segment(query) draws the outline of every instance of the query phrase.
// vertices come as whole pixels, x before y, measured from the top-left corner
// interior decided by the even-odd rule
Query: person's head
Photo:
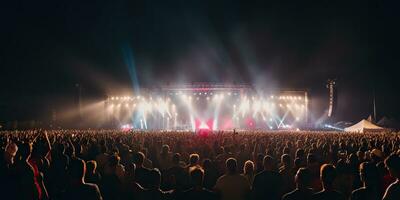
[[[254,164],[251,160],[247,160],[245,163],[243,168],[244,174],[250,174],[254,173]]]
[[[399,179],[400,177],[400,157],[398,155],[394,154],[392,154],[385,160],[385,164],[387,168],[388,169],[391,176],[396,178]]]
[[[274,161],[273,157],[272,157],[268,155],[264,157],[263,161],[263,165],[265,170],[273,170],[275,166],[274,165]]]
[[[359,161],[364,161],[365,157],[365,155],[364,151],[357,151],[357,156]]]
[[[297,157],[294,161],[294,165],[296,168],[300,168],[301,166],[301,160],[298,158]]]
[[[283,150],[283,154],[290,154],[290,150],[289,147],[285,147]]]
[[[160,187],[161,179],[161,175],[160,171],[156,168],[151,170],[148,176],[148,180],[151,187],[155,188],[159,188]]]
[[[125,171],[124,176],[125,174],[125,180],[129,181],[134,180],[135,180],[135,173],[136,167],[134,163],[129,163],[131,164],[127,164],[125,167]]]
[[[83,182],[85,173],[86,171],[86,166],[84,161],[76,157],[71,159],[70,164],[68,170],[69,178],[70,176],[71,180],[76,181]]]
[[[244,152],[245,150],[246,145],[245,144],[241,144],[240,147],[240,152]]]
[[[283,165],[284,166],[289,167],[291,166],[291,162],[292,162],[290,157],[291,156],[287,154],[283,154],[281,157],[281,162]]]
[[[190,177],[193,185],[194,184],[196,186],[202,186],[203,183],[204,171],[203,169],[199,167],[197,167],[193,168],[190,172]]]
[[[298,158],[302,160],[303,158],[304,160],[305,155],[305,151],[304,150],[299,148],[299,149],[296,150],[296,155],[295,153],[296,157],[297,158]]]
[[[88,173],[92,173],[92,174],[96,173],[97,166],[97,162],[95,160],[91,160],[86,162],[87,171]]]
[[[228,158],[226,161],[226,167],[229,174],[235,174],[237,171],[237,162],[235,158]]]
[[[175,153],[172,158],[172,163],[175,165],[179,165],[180,161],[180,154],[179,153]]]
[[[18,146],[14,143],[8,143],[6,147],[4,153],[4,158],[7,164],[12,164],[14,163],[14,159],[18,150]]]
[[[212,167],[212,163],[210,159],[204,159],[203,162],[203,168],[206,170],[211,168]]]
[[[107,146],[104,144],[103,143],[100,147],[100,152],[104,154],[105,153],[107,153],[108,149],[107,151]]]
[[[114,167],[116,167],[120,162],[120,158],[117,154],[113,154],[115,155],[110,156],[108,160],[109,164],[109,166]]]
[[[359,169],[361,181],[363,182],[365,186],[368,185],[374,185],[378,184],[379,179],[379,175],[377,167],[373,164],[368,162],[364,162],[360,164],[360,168]]]
[[[142,167],[143,166],[144,158],[145,160],[145,155],[141,152],[136,152],[138,153],[134,153],[133,156],[133,160],[134,164],[138,167]]]
[[[334,165],[330,164],[323,164],[321,167],[320,172],[320,176],[322,184],[324,187],[324,189],[328,189],[331,188],[337,175],[336,169]]]
[[[189,157],[189,161],[190,165],[193,165],[191,166],[196,165],[197,165],[199,161],[199,155],[197,154],[191,154]]]
[[[351,153],[349,157],[349,164],[353,166],[356,165],[358,165],[359,161],[357,155],[355,153]]]
[[[17,153],[20,155],[22,160],[25,160],[29,158],[31,154],[32,150],[32,145],[33,144],[25,142],[27,143],[23,143],[18,147],[19,151]]]
[[[308,166],[317,164],[317,160],[315,156],[315,155],[310,153],[310,154],[307,155],[307,164]]]
[[[296,174],[295,179],[296,185],[297,183],[297,188],[306,188],[310,185],[311,179],[311,173],[309,169],[305,168],[299,168],[299,169]]]
[[[163,145],[162,148],[162,152],[163,154],[167,154],[170,150],[170,149],[169,145]]]
[[[373,149],[371,152],[371,156],[370,154],[372,160],[376,163],[379,163],[377,162],[382,161],[383,156],[384,156],[381,150],[377,149]]]

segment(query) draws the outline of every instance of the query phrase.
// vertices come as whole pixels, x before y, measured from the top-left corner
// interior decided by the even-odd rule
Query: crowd
[[[32,130],[28,131],[6,131],[0,132],[1,155],[0,160],[0,199],[28,199],[33,200],[60,199],[111,200],[140,199],[147,200],[170,199],[261,200],[334,199],[343,200],[347,199],[356,200],[371,199],[400,200],[400,134],[392,133],[366,133],[314,132],[258,132],[254,131],[234,132],[219,132],[202,135],[186,132],[124,132],[116,130]]]

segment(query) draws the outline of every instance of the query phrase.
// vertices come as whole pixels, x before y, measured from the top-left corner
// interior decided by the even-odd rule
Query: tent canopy
[[[385,116],[381,118],[382,119],[376,124],[382,127],[389,128],[398,128],[400,127],[398,122],[396,120],[388,118]]]
[[[384,130],[384,128],[377,126],[367,120],[364,119],[362,120],[356,124],[352,126],[345,128],[345,131],[348,132],[358,132],[363,133],[365,131],[380,131]]]

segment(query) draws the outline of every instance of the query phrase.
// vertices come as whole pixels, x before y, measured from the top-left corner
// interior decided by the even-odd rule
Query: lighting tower
[[[334,110],[336,106],[337,92],[336,89],[336,79],[328,79],[327,81],[326,88],[328,89],[329,93],[329,99],[328,118],[331,118],[333,114]]]

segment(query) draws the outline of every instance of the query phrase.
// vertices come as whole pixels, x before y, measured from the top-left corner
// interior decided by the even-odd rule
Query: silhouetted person
[[[227,173],[220,177],[217,181],[215,187],[215,189],[220,196],[221,196],[221,200],[243,200],[247,198],[250,191],[250,185],[245,177],[239,174],[237,168],[237,163],[236,159],[232,158],[228,158],[226,161],[226,165]]]
[[[246,177],[246,178],[249,182],[250,186],[252,186],[254,180],[255,174],[254,163],[252,161],[248,160],[244,163],[243,169],[243,173],[242,175]]]
[[[285,154],[281,156],[281,161],[282,165],[279,169],[279,174],[281,175],[283,183],[283,192],[286,193],[291,191],[295,188],[294,181],[294,175],[292,171],[292,161],[291,157],[287,154]]]
[[[143,192],[140,195],[139,199],[144,200],[158,200],[169,199],[167,198],[171,195],[170,194],[169,192],[165,192],[160,189],[161,179],[161,175],[159,170],[158,169],[154,169],[150,171],[147,177],[149,185],[149,187],[145,188]]]
[[[124,175],[118,175],[118,169],[120,157],[116,155],[111,155],[113,156],[110,156],[105,168],[104,169],[104,174],[102,178],[100,186],[102,193],[103,197],[105,200],[118,199],[121,192],[122,180],[123,180],[122,176]],[[124,174],[124,169],[120,169],[123,170],[123,172],[119,172],[122,174]]]
[[[212,163],[210,159],[206,159],[203,161],[204,177],[203,186],[208,189],[210,190],[213,189],[219,176],[216,168],[213,163]]]
[[[306,168],[300,168],[297,173],[295,177],[296,187],[296,189],[289,193],[285,194],[282,198],[282,200],[306,200],[310,199],[313,194],[313,192],[311,188],[309,188],[311,180],[311,172]]]
[[[101,179],[101,175],[98,173],[97,169],[97,165],[96,161],[92,160],[86,162],[86,166],[87,168],[85,176],[85,181],[86,183],[90,183],[99,184]]]
[[[135,182],[135,164],[131,163],[132,164],[127,164],[125,167],[125,174],[124,179],[122,185],[122,193],[117,195],[122,195],[124,200],[134,200],[139,198],[139,196],[144,190],[139,184]]]
[[[69,200],[73,199],[76,200],[102,200],[102,197],[99,189],[97,185],[89,183],[85,183],[84,178],[85,173],[86,169],[86,165],[84,161],[78,158],[73,158],[70,163],[68,171],[69,179],[69,184],[66,189],[62,197],[62,199]]]
[[[252,194],[253,199],[258,200],[262,200],[267,199],[276,200],[281,199],[282,189],[283,185],[282,184],[282,179],[278,172],[274,171],[275,166],[273,158],[270,156],[265,156],[263,160],[264,170],[256,175],[254,179],[253,185]]]
[[[383,198],[383,200],[389,200],[400,199],[400,158],[398,155],[394,154],[392,154],[385,160],[385,164],[388,169],[391,176],[396,178],[396,181],[394,182],[387,188]]]
[[[325,164],[321,166],[320,174],[320,178],[322,183],[322,187],[323,187],[322,191],[315,193],[312,197],[313,200],[344,200],[345,198],[342,194],[334,190],[333,189],[333,184],[336,178],[337,174],[336,169],[333,165],[329,164]]]
[[[45,174],[45,178],[46,184],[49,194],[51,198],[56,198],[60,195],[62,191],[64,191],[67,184],[67,167],[69,163],[69,157],[65,155],[65,148],[64,144],[60,143],[55,143],[57,144],[54,144],[50,152],[52,158],[48,172]]]
[[[191,183],[193,186],[192,188],[188,190],[183,192],[179,197],[178,199],[181,200],[215,200],[217,199],[217,195],[213,192],[203,187],[203,183],[204,171],[199,167],[195,168],[193,168],[190,172],[190,177]]]
[[[19,197],[15,199],[25,199],[29,200],[34,199],[39,199],[40,194],[38,190],[38,187],[36,187],[34,179],[34,171],[32,167],[29,163],[28,161],[30,158],[32,150],[32,144],[28,143],[24,143],[19,146],[17,154],[18,160],[17,158],[16,165],[17,173],[18,187],[17,186],[18,192],[16,195]]]
[[[351,195],[351,200],[377,200],[381,199],[381,195],[379,191],[379,176],[377,167],[374,164],[366,162],[363,162],[360,166],[360,177],[362,184],[363,182],[363,187],[353,191]]]
[[[136,167],[135,174],[135,178],[137,183],[142,186],[142,187],[147,188],[149,187],[149,183],[148,178],[147,178],[150,172],[150,170],[144,167],[143,164],[145,157],[145,156],[142,152],[138,152],[133,155],[133,161]]]
[[[167,183],[167,188],[170,189],[176,189],[181,190],[185,188],[188,183],[187,178],[188,180],[187,172],[185,169],[181,164],[180,158],[180,154],[179,153],[175,153],[172,158],[172,166],[166,171]]]

